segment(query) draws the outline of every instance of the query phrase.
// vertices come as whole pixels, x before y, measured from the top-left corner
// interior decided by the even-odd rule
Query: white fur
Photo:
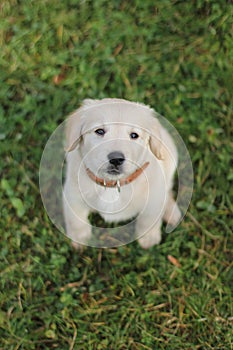
[[[64,191],[64,212],[67,234],[76,244],[87,244],[91,236],[91,227],[88,223],[87,217],[91,211],[97,211],[106,221],[115,222],[129,219],[138,215],[136,225],[136,235],[139,240],[139,244],[144,248],[148,248],[161,241],[161,223],[163,219],[175,226],[180,218],[180,211],[172,196],[173,177],[177,164],[177,153],[175,145],[170,135],[160,124],[154,111],[147,106],[137,103],[119,99],[104,99],[102,100],[85,100],[82,106],[67,120],[67,170]],[[146,162],[150,164],[139,177],[129,184],[122,186],[119,193],[116,188],[105,188],[95,183],[86,173],[86,168],[90,169],[95,175],[106,180],[126,178]],[[112,175],[107,172],[109,164],[108,155],[112,152],[122,152],[126,159],[122,167],[122,172],[118,175]],[[99,136],[94,131],[99,128],[103,128],[106,132],[104,136]],[[134,140],[129,135],[133,132],[137,132],[140,137]]]

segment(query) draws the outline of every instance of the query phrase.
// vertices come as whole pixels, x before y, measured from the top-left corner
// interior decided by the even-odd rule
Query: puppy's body
[[[67,130],[67,143],[68,147],[66,180],[64,190],[64,210],[67,234],[73,241],[86,245],[91,237],[91,228],[87,218],[90,212],[97,211],[106,221],[113,222],[125,221],[137,215],[136,228],[136,236],[144,249],[160,242],[161,236],[160,229],[162,218],[174,225],[179,221],[180,212],[172,197],[173,176],[177,165],[177,152],[172,138],[155,117],[153,110],[143,105],[119,99],[104,99],[99,101],[95,100],[86,100],[81,108],[69,118]],[[98,181],[93,179],[103,179],[106,186],[101,185]],[[117,185],[113,187],[109,185],[112,181],[116,181]],[[92,173],[92,177],[88,175],[88,171]],[[139,175],[135,175],[139,170]],[[121,180],[123,185],[119,185]],[[126,182],[130,179],[130,183]],[[140,171],[145,166],[144,170]]]

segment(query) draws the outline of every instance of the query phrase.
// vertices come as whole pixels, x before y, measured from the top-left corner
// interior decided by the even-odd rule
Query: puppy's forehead
[[[104,126],[115,124],[122,125],[127,125],[145,129],[145,126],[150,124],[151,119],[154,119],[154,111],[150,108],[144,105],[137,103],[120,100],[113,101],[108,99],[104,99],[91,104],[86,105],[84,104],[83,108],[82,119],[85,129],[97,127],[101,125]]]

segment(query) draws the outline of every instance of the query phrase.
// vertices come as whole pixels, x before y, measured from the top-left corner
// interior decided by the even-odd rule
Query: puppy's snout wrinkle
[[[108,154],[109,163],[114,166],[117,167],[121,166],[124,162],[125,161],[125,157],[123,153],[121,152],[112,152]]]

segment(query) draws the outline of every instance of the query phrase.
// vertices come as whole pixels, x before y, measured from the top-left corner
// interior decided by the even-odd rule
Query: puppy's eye
[[[130,132],[130,138],[132,139],[136,139],[140,136],[135,132],[132,132],[131,134]]]
[[[95,133],[100,136],[104,136],[105,132],[105,130],[101,128],[98,129],[97,130],[96,128]]]

